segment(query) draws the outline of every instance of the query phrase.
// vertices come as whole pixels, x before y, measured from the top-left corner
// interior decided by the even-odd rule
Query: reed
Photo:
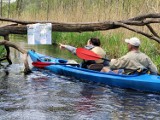
[[[127,49],[127,45],[124,41],[125,37],[126,38],[125,36],[126,35],[121,32],[111,33],[113,32],[106,34],[101,33],[103,32],[93,32],[75,33],[67,33],[57,32],[52,34],[53,42],[67,44],[77,47],[82,47],[86,45],[88,39],[92,37],[96,37],[100,38],[101,42],[101,46],[106,52],[108,57],[111,58],[118,58],[124,55],[128,52]],[[129,38],[135,36],[141,39],[142,44],[141,45],[140,50],[148,55],[157,66],[160,72],[160,68],[159,64],[160,58],[159,52],[160,44],[154,43],[150,40],[147,40],[149,39],[139,35],[133,35],[128,37]]]
[[[150,0],[134,0],[136,1],[130,0],[120,0],[116,1],[100,0],[75,0],[61,0],[63,1],[56,0],[52,0],[54,1],[50,2],[49,13],[50,13],[49,20],[51,20],[56,21],[54,20],[65,22],[86,22],[99,21],[114,20],[118,20],[125,19],[136,16],[140,14],[146,13],[147,10],[148,14],[150,12],[154,12],[158,11],[159,7],[156,6],[160,3],[158,1],[156,5],[155,2]],[[45,8],[46,8],[47,4],[46,5],[42,3],[41,2],[41,6],[36,6],[37,10],[34,12],[38,13],[43,10],[43,11],[47,12]],[[45,13],[43,17],[46,18],[46,17]]]
[[[150,0],[17,0],[17,2],[11,4],[10,7],[10,11],[9,16],[13,18],[32,20],[46,20],[64,22],[96,22],[94,21],[119,20],[126,19],[142,14],[159,12],[160,6],[159,7],[160,1]],[[3,7],[2,16],[7,17],[8,15],[9,4],[4,4]]]

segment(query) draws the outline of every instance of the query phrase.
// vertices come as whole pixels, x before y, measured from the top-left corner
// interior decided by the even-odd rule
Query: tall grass
[[[104,34],[101,32],[93,32],[75,33],[67,33],[57,32],[52,34],[53,38],[53,42],[67,44],[72,45],[76,47],[82,47],[86,45],[88,39],[92,37],[96,37],[100,38],[101,42],[101,46],[106,52],[108,57],[111,58],[118,58],[124,55],[128,52],[127,49],[127,45],[124,41],[125,37],[126,38],[125,36],[126,35],[121,32],[112,33]],[[160,61],[160,55],[159,51],[160,45],[156,43],[151,43],[153,42],[144,37],[136,34],[136,37],[140,38],[142,43],[140,49],[140,50],[148,55],[157,66],[160,71],[160,65],[159,67]],[[133,36],[128,36],[131,37],[135,36],[135,35],[131,35]]]
[[[9,17],[12,18],[16,18],[26,20],[46,20],[64,22],[93,22],[97,21],[116,20],[120,20],[125,19],[136,16],[142,14],[159,12],[160,6],[160,1],[158,0],[17,0],[17,2],[11,4],[10,9]],[[9,8],[8,4],[4,4],[2,14],[3,17],[7,17]],[[48,19],[47,17],[48,14]]]
[[[160,1],[147,0],[51,0],[53,1],[49,1],[49,16],[48,20],[54,21],[67,22],[93,22],[97,21],[116,20],[120,20],[125,19],[136,16],[141,14],[153,12],[158,12],[160,8],[159,3],[160,5]],[[47,20],[46,16],[47,14],[47,2],[45,2],[45,0],[42,1],[31,5],[32,7],[28,6],[27,4],[25,11],[24,9],[22,13],[20,19],[27,18],[28,18],[32,20],[35,19],[42,20],[46,19]],[[30,13],[30,15],[26,17],[26,13]],[[32,11],[30,11],[34,8],[36,10]]]

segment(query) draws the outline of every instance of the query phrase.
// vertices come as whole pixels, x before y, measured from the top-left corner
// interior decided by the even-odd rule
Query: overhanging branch
[[[17,45],[9,41],[5,40],[1,41],[0,40],[0,45],[4,45],[10,47],[12,47],[16,49],[23,54],[23,58],[24,66],[25,66],[24,73],[26,73],[26,74],[31,72],[31,70],[30,70],[27,58],[28,54],[27,51],[26,51]],[[3,60],[5,59],[5,57],[2,59],[0,60]]]
[[[160,38],[160,37],[154,30],[151,26],[152,25],[147,24],[149,25],[146,25],[152,34],[157,37]]]
[[[156,41],[159,43],[160,43],[160,38],[153,35],[151,35],[136,29],[134,29],[124,24],[119,22],[115,22],[114,24],[127,29],[131,31],[135,32],[147,37]]]
[[[118,21],[111,21],[99,22],[89,23],[91,22],[83,23],[66,23],[47,21],[24,21],[11,19],[5,18],[0,17],[1,22],[2,21],[13,22],[22,25],[11,25],[0,27],[0,35],[3,36],[7,35],[8,34],[27,34],[27,26],[28,24],[41,23],[52,23],[52,31],[65,32],[77,32],[96,31],[101,31],[115,29],[121,28],[121,27],[137,33],[147,37],[150,39],[154,40],[159,43],[160,43],[160,38],[158,34],[156,32],[151,26],[151,24],[155,24],[160,23],[160,13],[153,13],[151,14],[147,14],[138,16],[130,19]],[[148,30],[151,34],[135,29],[132,28],[132,26],[140,27],[143,26],[147,26]]]

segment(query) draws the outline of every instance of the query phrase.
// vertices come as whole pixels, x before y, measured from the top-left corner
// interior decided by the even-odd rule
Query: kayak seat
[[[97,64],[99,63],[95,64],[92,64],[88,66],[88,69],[98,71],[102,71],[100,70],[104,67],[103,64]]]

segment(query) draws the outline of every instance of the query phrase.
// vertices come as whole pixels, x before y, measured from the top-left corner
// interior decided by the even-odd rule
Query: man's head
[[[133,37],[129,39],[125,39],[125,42],[128,43],[128,50],[130,51],[134,49],[136,49],[134,50],[138,49],[141,43],[139,39],[135,37]]]
[[[100,46],[100,44],[101,44],[99,39],[97,38],[90,38],[88,41],[87,45],[88,43],[88,45],[91,44],[95,46]]]

